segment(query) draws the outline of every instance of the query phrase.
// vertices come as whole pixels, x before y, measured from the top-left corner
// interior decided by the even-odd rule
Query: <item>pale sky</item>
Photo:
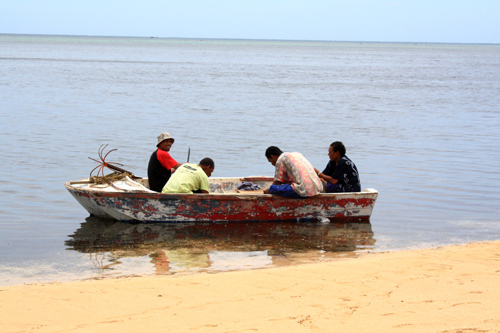
[[[285,0],[50,0],[0,0],[0,34],[40,34],[195,38],[268,39],[296,40],[419,42],[472,43],[500,43],[500,0]]]

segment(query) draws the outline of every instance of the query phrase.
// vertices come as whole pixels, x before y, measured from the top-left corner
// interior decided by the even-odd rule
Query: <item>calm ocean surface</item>
[[[167,39],[0,35],[0,285],[73,280],[130,275],[211,272],[276,266],[354,256],[363,251],[383,251],[429,247],[500,239],[500,45],[475,45]],[[273,175],[273,168],[263,156],[268,145],[302,153],[320,170],[328,163],[327,150],[331,141],[342,140],[361,174],[362,188],[376,188],[380,194],[369,224],[248,224],[171,226],[117,223],[91,218],[64,188],[64,182],[84,177],[97,165],[87,157],[96,158],[100,144],[109,144],[108,149],[118,149],[108,157],[138,175],[146,177],[147,161],[155,147],[157,134],[167,130],[177,139],[170,153],[180,162],[185,162],[190,147],[192,162],[207,156],[214,159],[216,166],[213,176]]]

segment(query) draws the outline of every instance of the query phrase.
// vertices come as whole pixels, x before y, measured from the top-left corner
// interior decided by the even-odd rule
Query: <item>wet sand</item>
[[[324,263],[235,272],[178,276],[129,277],[113,279],[0,287],[0,332],[7,332],[194,332],[363,332],[500,332],[500,241],[430,249],[367,254],[357,258]]]

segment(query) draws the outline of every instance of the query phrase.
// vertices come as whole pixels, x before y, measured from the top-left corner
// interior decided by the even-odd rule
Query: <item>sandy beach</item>
[[[71,282],[0,287],[0,332],[7,332],[228,332],[445,332],[500,332],[500,241],[387,253],[369,253],[357,258],[317,264],[212,274],[136,277]]]

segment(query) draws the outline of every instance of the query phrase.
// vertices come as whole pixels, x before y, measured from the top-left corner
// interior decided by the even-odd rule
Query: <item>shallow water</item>
[[[0,185],[0,285],[41,281],[57,281],[127,274],[156,274],[158,261],[164,274],[199,271],[215,271],[273,266],[283,263],[328,260],[360,252],[418,248],[500,238],[499,162],[500,45],[481,45],[199,40],[0,35]],[[182,163],[191,149],[190,162],[209,156],[217,163],[213,176],[273,175],[273,169],[263,155],[268,145],[277,145],[285,151],[300,151],[320,170],[326,165],[328,144],[340,139],[360,171],[362,188],[373,187],[380,192],[367,232],[362,231],[361,241],[342,248],[324,247],[308,239],[300,250],[280,240],[263,231],[265,247],[241,236],[256,226],[231,226],[230,242],[218,233],[220,226],[191,226],[189,242],[181,243],[162,238],[148,242],[141,226],[94,221],[64,189],[64,182],[87,176],[96,164],[87,157],[96,158],[100,144],[119,149],[109,155],[109,160],[125,164],[124,168],[145,177],[149,156],[155,148],[157,134],[168,131],[177,139],[170,153]],[[303,230],[342,229],[348,226],[297,224],[286,230]],[[154,234],[179,234],[178,228],[153,225]],[[139,242],[124,241],[129,233],[138,236]],[[80,245],[104,242],[100,247]]]

